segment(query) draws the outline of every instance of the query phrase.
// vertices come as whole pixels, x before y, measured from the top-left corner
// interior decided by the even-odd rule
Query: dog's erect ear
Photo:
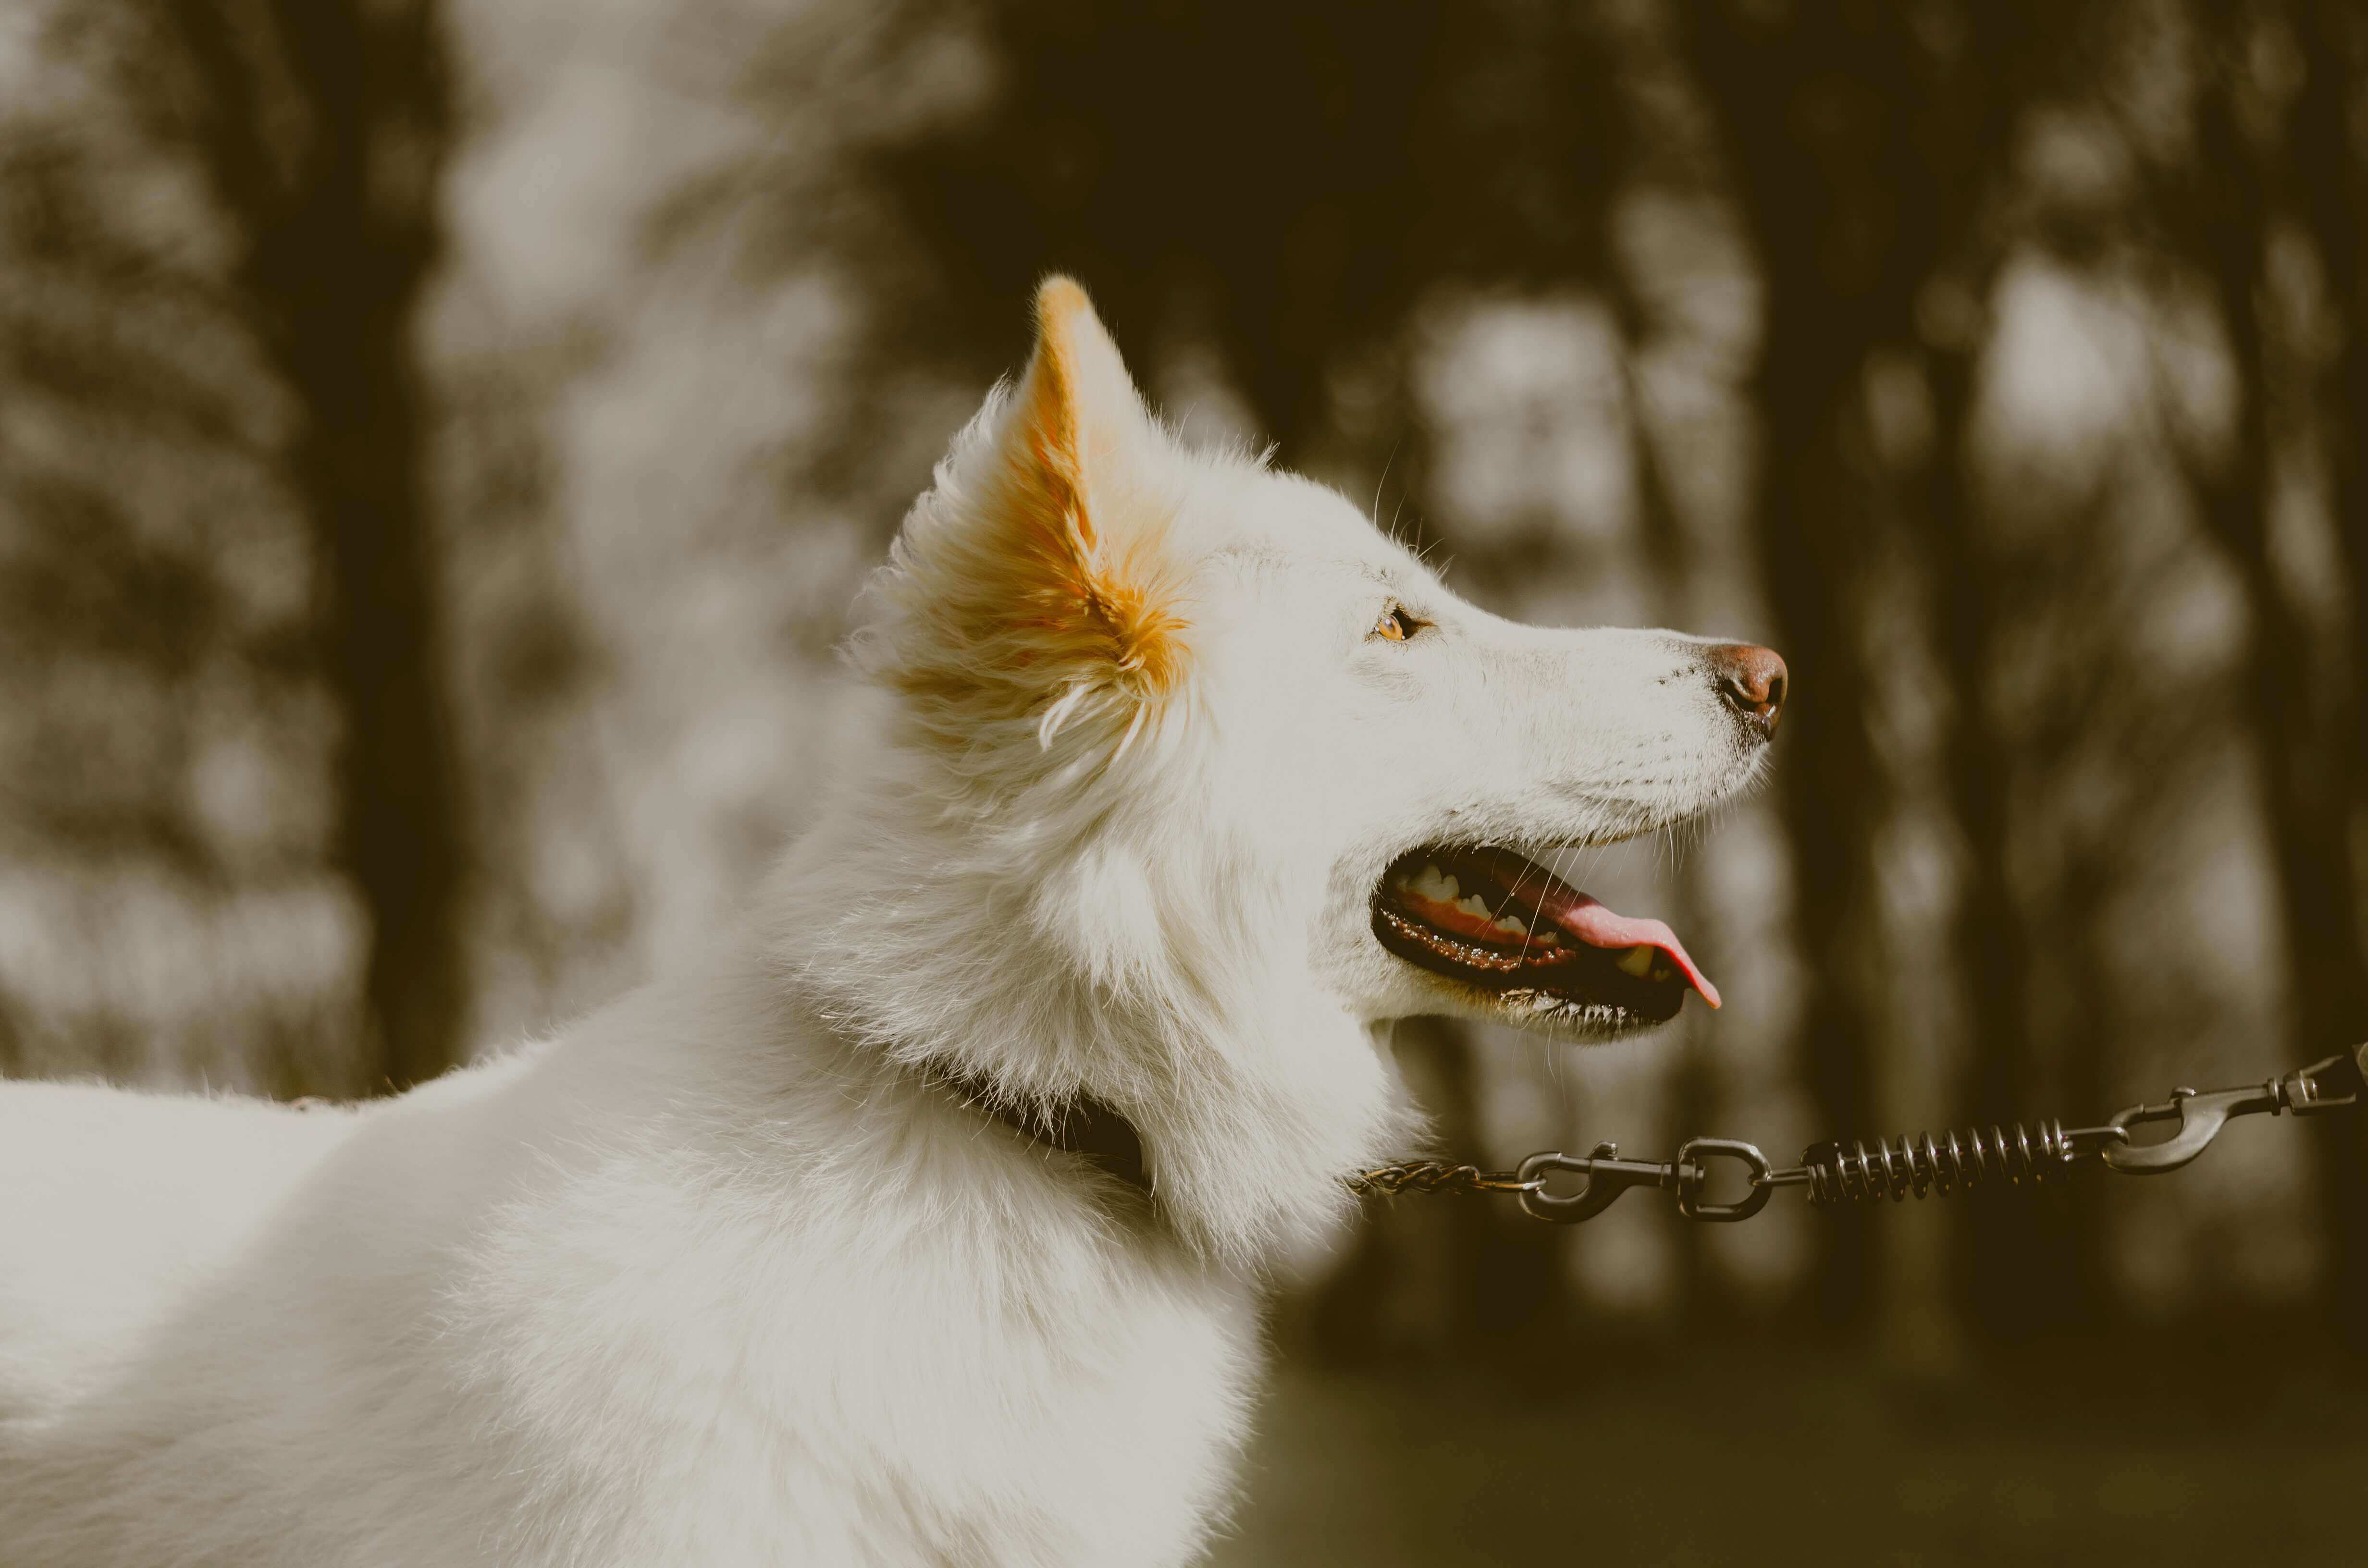
[[[1168,541],[1174,503],[1161,486],[1167,439],[1144,405],[1109,335],[1076,282],[1054,276],[1036,294],[1037,343],[1019,387],[991,402],[940,469],[933,490],[908,517],[882,587],[894,614],[881,671],[913,699],[923,719],[956,744],[975,744],[983,725],[1028,719],[1046,746],[1065,726],[1097,717],[1119,722],[1121,745],[1133,738],[1149,709],[1180,681],[1184,631]]]

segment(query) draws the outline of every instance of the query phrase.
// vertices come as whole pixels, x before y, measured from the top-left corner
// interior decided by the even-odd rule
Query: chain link
[[[1541,1188],[1543,1180],[1525,1180],[1513,1172],[1486,1172],[1474,1165],[1429,1160],[1401,1162],[1361,1172],[1345,1179],[1349,1191],[1362,1197],[1392,1197],[1409,1192],[1427,1195],[1443,1193],[1524,1193]]]

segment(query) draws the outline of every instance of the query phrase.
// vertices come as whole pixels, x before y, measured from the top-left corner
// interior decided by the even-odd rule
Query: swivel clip
[[[2181,1168],[2203,1153],[2232,1118],[2258,1114],[2305,1116],[2357,1105],[2368,1088],[2368,1042],[2260,1084],[2215,1091],[2174,1088],[2169,1101],[2129,1108],[2112,1117],[2110,1125],[2123,1131],[2139,1125],[2176,1119],[2180,1127],[2169,1139],[2146,1145],[2127,1141],[2101,1150],[2102,1161],[2121,1174],[2155,1175]]]
[[[1597,1217],[1632,1187],[1645,1187],[1675,1192],[1681,1216],[1703,1222],[1733,1222],[1748,1219],[1764,1208],[1774,1189],[1767,1182],[1771,1164],[1755,1145],[1730,1140],[1698,1138],[1686,1142],[1669,1163],[1621,1159],[1616,1142],[1598,1143],[1588,1156],[1570,1156],[1557,1152],[1532,1153],[1519,1167],[1521,1206],[1532,1217],[1560,1223],[1580,1223]],[[1743,1198],[1732,1203],[1710,1202],[1702,1198],[1708,1178],[1706,1161],[1724,1158],[1742,1164],[1749,1185]],[[1584,1176],[1586,1184],[1575,1194],[1557,1196],[1545,1189],[1544,1177],[1557,1172]]]

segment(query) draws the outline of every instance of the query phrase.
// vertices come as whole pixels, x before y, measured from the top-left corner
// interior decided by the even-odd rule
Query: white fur
[[[1759,753],[1718,701],[1690,640],[1661,632],[1534,631],[1473,609],[1335,494],[1235,454],[1187,453],[1143,413],[1089,312],[1073,324],[1102,551],[1138,546],[1181,623],[1182,682],[1163,694],[1082,675],[948,743],[949,714],[896,684],[914,659],[962,666],[928,590],[930,566],[973,528],[1020,415],[1016,396],[991,399],[915,509],[857,653],[869,738],[744,928],[701,966],[630,996],[549,1040],[359,1110],[310,1110],[37,1084],[0,1085],[0,1558],[14,1568],[432,1564],[1158,1564],[1191,1560],[1223,1516],[1258,1369],[1255,1282],[1280,1248],[1340,1217],[1343,1174],[1397,1153],[1417,1128],[1387,1068],[1387,1027],[1406,1014],[1498,1007],[1385,954],[1369,933],[1369,898],[1393,857],[1433,839],[1543,847],[1623,837],[1694,814],[1752,777]],[[919,1078],[925,1062],[981,1074],[1018,1103],[1091,1092],[1141,1129],[1158,1191],[1156,1214],[1082,1162],[1038,1148]],[[1368,636],[1394,600],[1435,627],[1403,644]]]

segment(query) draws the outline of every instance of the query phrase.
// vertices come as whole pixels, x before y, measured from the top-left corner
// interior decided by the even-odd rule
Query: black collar
[[[1083,1095],[1045,1109],[1014,1104],[985,1077],[935,1066],[926,1073],[929,1080],[976,1112],[996,1120],[1044,1147],[1080,1156],[1148,1197],[1152,1187],[1140,1134],[1123,1116],[1099,1100]]]

